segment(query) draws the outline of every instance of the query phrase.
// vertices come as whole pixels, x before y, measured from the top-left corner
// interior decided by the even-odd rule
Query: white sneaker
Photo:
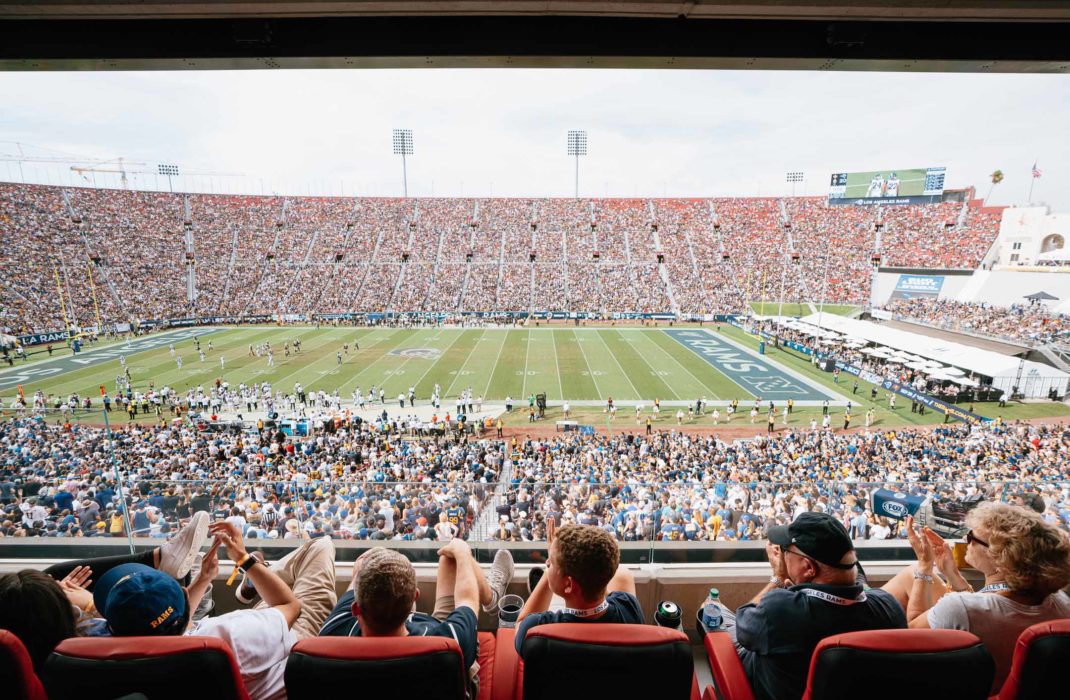
[[[159,570],[180,581],[190,572],[200,548],[207,536],[209,521],[209,513],[201,511],[195,514],[187,525],[172,539],[163,546],[161,552]]]
[[[486,577],[486,579],[494,594],[491,603],[482,607],[485,612],[491,613],[497,610],[500,599],[505,595],[507,588],[513,577],[514,571],[514,563],[511,553],[504,549],[499,549],[496,553],[492,566]]]

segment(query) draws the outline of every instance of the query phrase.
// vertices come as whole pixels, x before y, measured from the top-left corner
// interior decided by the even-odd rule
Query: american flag
[[[1041,177],[1042,173],[1037,167],[1037,162],[1035,161],[1032,167],[1032,177],[1037,178]]]

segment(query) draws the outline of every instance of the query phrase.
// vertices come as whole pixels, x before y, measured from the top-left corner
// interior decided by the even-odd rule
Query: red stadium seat
[[[59,645],[46,662],[43,678],[50,700],[106,700],[141,692],[154,700],[189,700],[198,696],[232,700],[250,700],[233,654],[225,641],[212,637],[187,636],[183,637],[95,637],[68,639]]]
[[[970,633],[954,630],[895,629],[846,633],[827,638],[818,645],[812,657],[804,700],[846,700],[864,697],[868,700],[899,700],[914,689],[914,681],[923,680],[925,693],[938,697],[951,697],[961,700],[981,699],[987,696],[994,673],[994,663],[979,639]],[[754,696],[730,636],[725,633],[711,633],[704,639],[714,680],[722,700],[752,700]],[[717,697],[711,686],[704,695],[704,700],[712,700]]]
[[[320,637],[301,640],[292,650],[286,666],[287,695],[290,700],[318,700],[324,697],[343,697],[352,694],[354,688],[359,688],[361,694],[393,696],[403,687],[405,697],[466,698],[467,675],[464,669],[462,652],[455,640],[441,637],[347,637]],[[479,633],[479,700],[490,700],[492,692],[496,641],[491,633]]]
[[[7,697],[20,698],[27,700],[48,700],[41,682],[34,671],[29,654],[19,638],[9,631],[0,629],[0,688],[3,688]]]
[[[563,623],[538,626],[532,629],[524,640],[524,660],[520,660],[515,650],[515,629],[498,630],[498,654],[495,665],[497,680],[493,700],[532,700],[574,698],[600,698],[655,697],[659,700],[698,700],[699,693],[689,641],[682,632],[649,625],[636,625],[585,623]],[[513,692],[509,693],[506,686],[512,686]]]
[[[1000,700],[1029,700],[1052,697],[1052,693],[1065,684],[1063,673],[1070,665],[1070,618],[1035,624],[1022,632],[1016,645],[1011,669],[996,698]]]

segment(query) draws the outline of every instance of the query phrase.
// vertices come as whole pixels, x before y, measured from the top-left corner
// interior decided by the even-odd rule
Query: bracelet
[[[779,588],[783,588],[785,582],[781,578],[775,575],[772,575],[769,580],[769,583]]]
[[[921,573],[919,570],[915,569],[913,572],[914,579],[919,580],[932,584],[934,580],[933,576]]]

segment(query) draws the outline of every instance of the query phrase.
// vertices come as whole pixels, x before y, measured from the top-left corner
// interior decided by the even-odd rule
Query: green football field
[[[119,355],[125,356],[135,389],[168,386],[181,391],[199,384],[207,389],[218,377],[232,384],[270,382],[274,388],[289,392],[298,381],[307,389],[338,390],[346,402],[358,387],[366,393],[372,386],[383,387],[389,399],[415,385],[417,398],[428,398],[437,383],[447,399],[468,388],[490,402],[545,392],[549,401],[603,401],[610,396],[621,402],[679,401],[749,399],[758,394],[770,399],[825,399],[825,392],[775,363],[707,329],[576,328],[528,329],[246,327],[171,331],[141,339],[132,346],[117,345],[0,371],[0,393],[8,404],[21,384],[28,398],[37,390],[62,397],[71,393],[98,398],[100,384],[112,393],[121,370]],[[266,357],[251,356],[249,346],[267,343],[273,348],[275,367],[269,367]],[[303,352],[285,357],[282,344],[299,337]],[[191,337],[198,334],[206,358],[201,362]],[[700,353],[712,345],[719,354],[712,360]],[[171,343],[183,361],[181,369],[169,349]]]

